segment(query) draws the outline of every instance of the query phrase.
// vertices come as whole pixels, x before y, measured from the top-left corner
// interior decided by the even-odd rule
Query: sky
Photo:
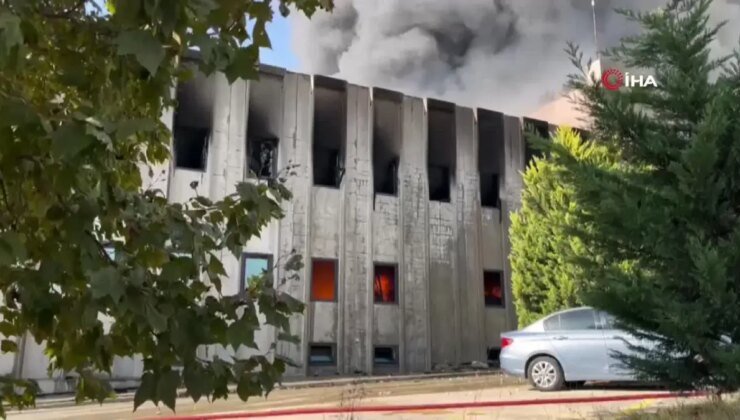
[[[266,28],[272,44],[272,49],[262,49],[260,53],[262,63],[284,68],[295,71],[298,70],[298,60],[292,49],[291,40],[291,29],[289,19],[285,18],[278,12],[276,12],[271,23]]]

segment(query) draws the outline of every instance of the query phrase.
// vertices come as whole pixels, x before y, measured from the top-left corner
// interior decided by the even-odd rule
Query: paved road
[[[175,416],[192,419],[207,415],[209,419],[226,418],[239,418],[237,413],[255,414],[293,409],[344,408],[350,410],[354,407],[427,405],[432,404],[502,402],[544,399],[568,399],[631,396],[635,398],[629,401],[569,404],[561,403],[522,406],[453,408],[406,411],[396,411],[392,408],[385,412],[328,414],[261,417],[272,419],[390,419],[566,419],[598,418],[641,407],[682,403],[690,400],[645,398],[656,393],[656,389],[636,389],[593,386],[578,390],[549,393],[541,393],[518,381],[497,375],[491,376],[420,380],[295,389],[277,390],[267,399],[255,399],[244,403],[235,398],[210,404],[204,401],[195,404],[184,397],[178,400],[176,416],[165,407],[160,411],[151,404],[141,407],[136,413],[132,413],[132,402],[113,402],[102,405],[90,405],[40,409],[21,413],[11,413],[10,419],[25,420],[78,419],[82,420],[101,419],[108,420],[142,418],[171,419]]]

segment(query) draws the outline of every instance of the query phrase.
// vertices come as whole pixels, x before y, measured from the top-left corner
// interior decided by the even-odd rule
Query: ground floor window
[[[249,284],[250,280],[261,276],[265,273],[269,273],[271,271],[272,261],[272,255],[247,253],[243,255],[242,269],[241,290],[245,289]]]
[[[336,361],[335,352],[335,344],[319,343],[314,343],[309,345],[309,365],[335,365]]]
[[[484,290],[485,306],[504,307],[504,298],[502,278],[502,273],[499,271],[484,271]]]
[[[312,263],[311,292],[312,301],[336,301],[336,261],[332,260],[328,260],[314,259]]]
[[[398,365],[398,356],[397,347],[393,346],[374,346],[374,356],[373,360],[375,365]]]
[[[374,291],[374,303],[397,303],[396,273],[396,269],[395,265],[381,264],[376,264],[374,268],[374,283],[373,287]]]

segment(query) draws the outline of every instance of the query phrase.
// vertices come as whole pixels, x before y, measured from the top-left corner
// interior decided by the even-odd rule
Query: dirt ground
[[[676,399],[644,400],[638,397],[654,393],[659,390],[592,385],[581,389],[547,393],[538,392],[519,380],[499,375],[487,375],[478,377],[463,377],[356,384],[338,386],[275,390],[267,399],[254,399],[244,403],[234,396],[226,401],[218,401],[212,404],[202,401],[196,404],[186,398],[177,399],[177,415],[165,408],[159,410],[150,403],[141,407],[136,413],[132,413],[133,403],[129,401],[111,402],[101,405],[87,405],[37,409],[20,413],[11,413],[8,419],[29,420],[73,419],[88,420],[95,419],[114,420],[119,419],[188,417],[206,414],[249,413],[253,416],[259,412],[300,408],[340,407],[389,406],[542,399],[594,397],[618,395],[633,395],[639,398],[631,401],[600,403],[558,404],[499,407],[372,413],[350,413],[268,417],[274,419],[432,419],[572,419],[613,417],[614,414],[625,413],[638,409],[676,404]],[[682,403],[699,399],[681,399]]]

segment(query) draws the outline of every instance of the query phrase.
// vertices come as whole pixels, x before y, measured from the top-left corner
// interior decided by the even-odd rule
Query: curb
[[[421,380],[489,376],[501,375],[500,369],[481,369],[481,370],[408,375],[373,376],[343,377],[308,380],[302,378],[298,380],[289,380],[275,387],[275,390],[283,390],[302,389],[322,387],[336,387],[350,385]],[[75,403],[74,397],[64,398],[60,396],[59,398],[51,398],[47,401],[37,400],[35,407],[22,411],[27,412],[34,409],[46,409],[99,404],[91,400],[80,404]],[[118,393],[115,399],[108,399],[103,403],[120,402],[133,402],[135,390]],[[180,389],[177,394],[177,398],[188,397],[187,391]],[[235,386],[230,386],[230,392],[235,392]]]
[[[217,420],[290,416],[321,415],[357,413],[388,413],[454,409],[481,408],[490,408],[563,404],[598,403],[617,402],[635,400],[680,398],[697,397],[707,395],[702,392],[694,392],[690,393],[657,393],[637,395],[625,395],[594,397],[539,399],[474,402],[448,403],[417,405],[399,405],[352,407],[331,407],[303,408],[276,410],[270,410],[259,412],[239,412],[186,416],[152,417],[151,420]]]

